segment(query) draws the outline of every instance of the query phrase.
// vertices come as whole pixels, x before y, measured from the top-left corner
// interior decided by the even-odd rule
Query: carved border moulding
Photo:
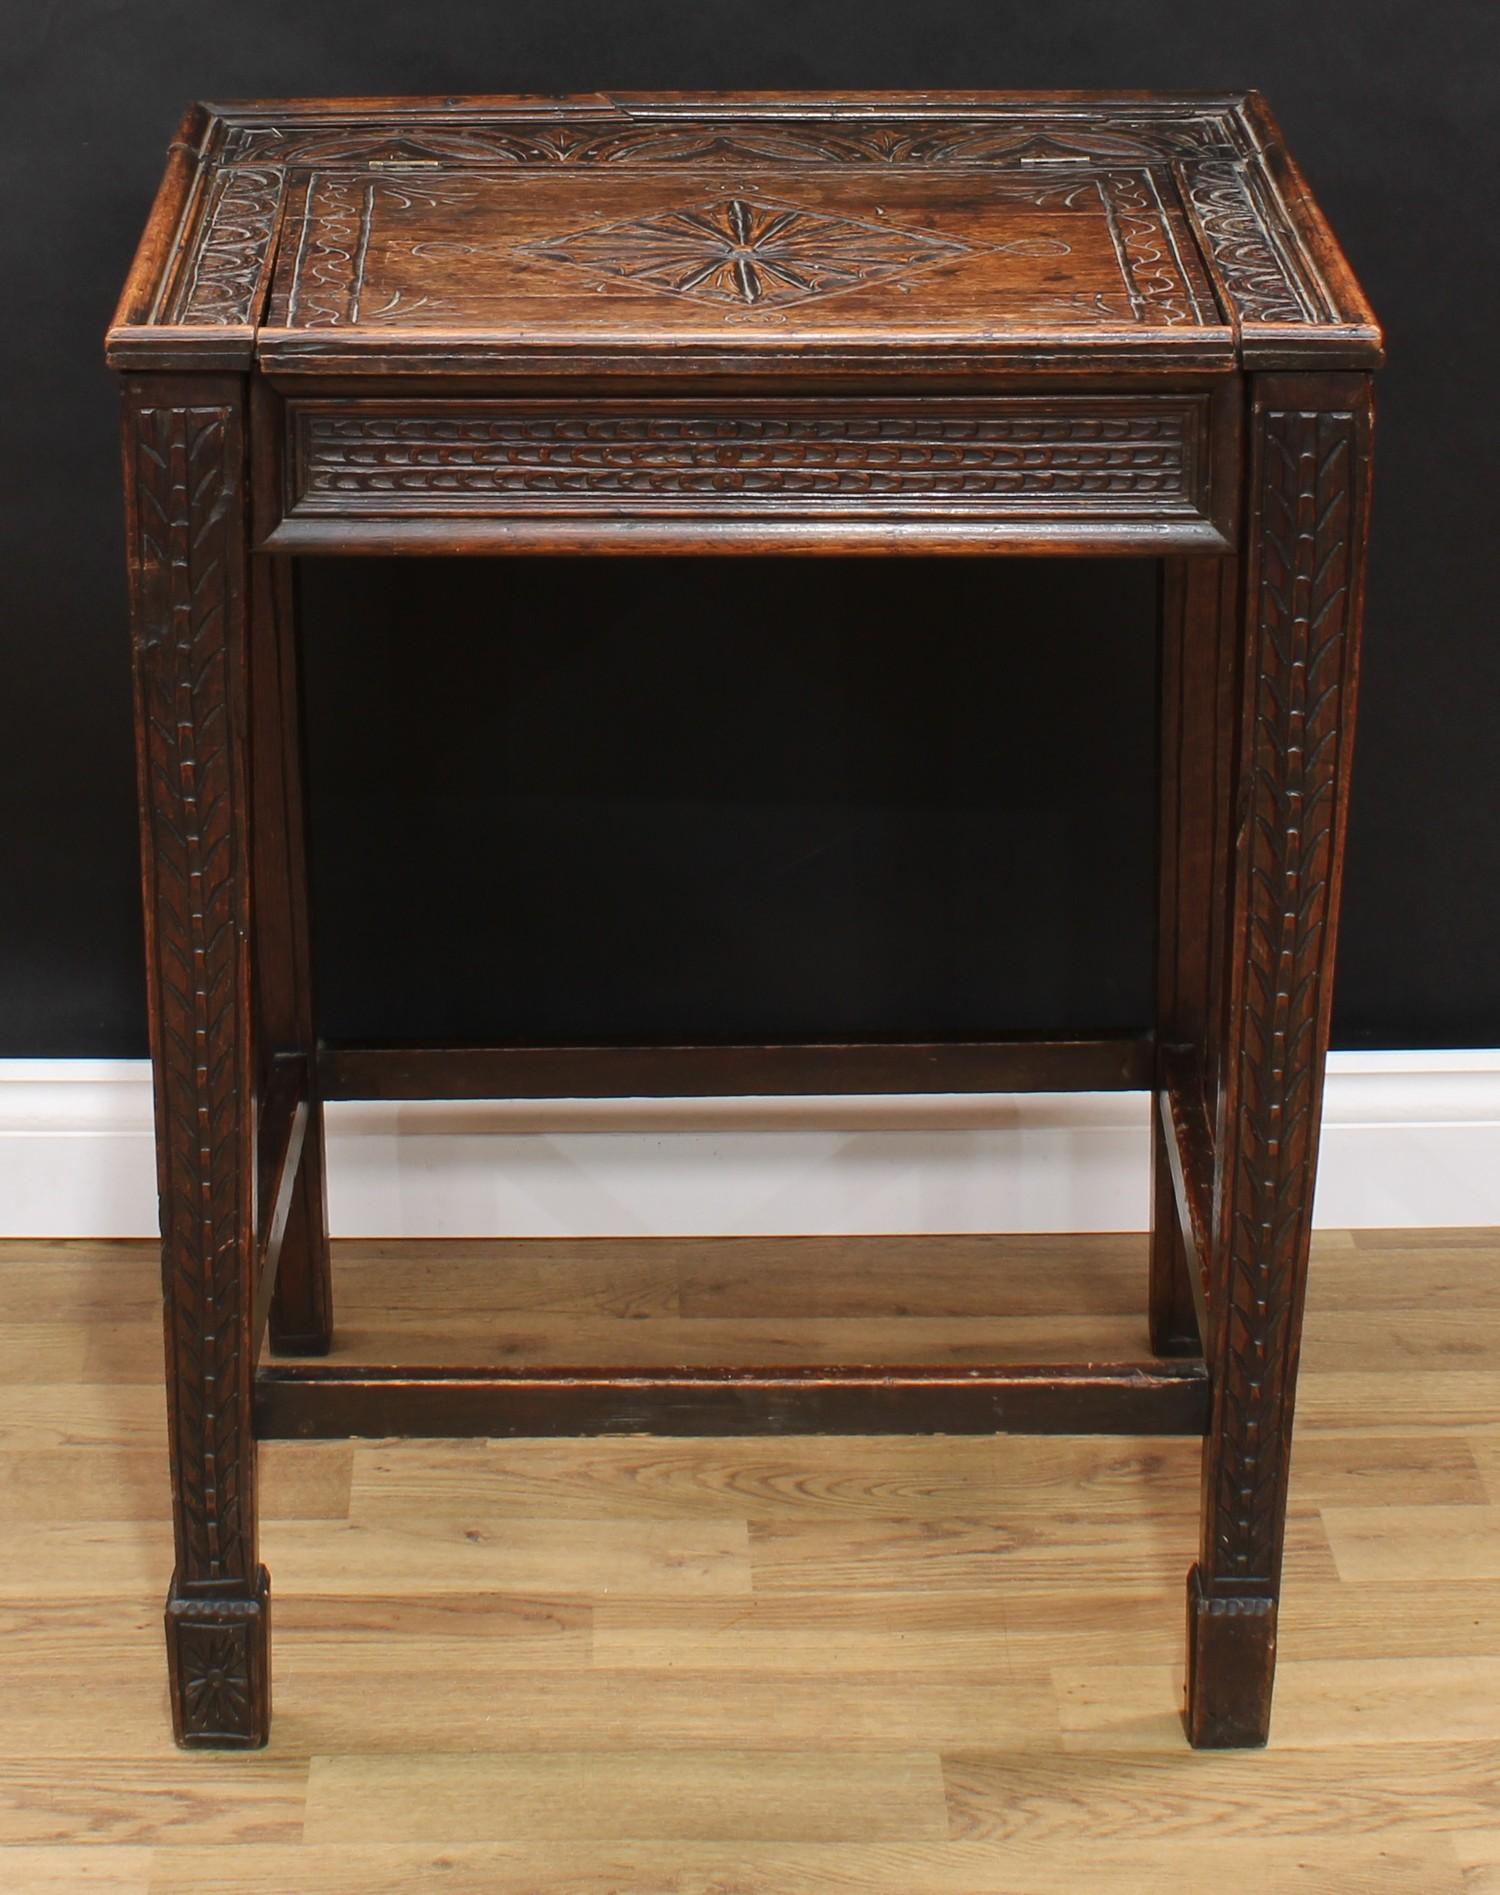
[[[858,120],[832,113],[822,119],[653,119],[647,114],[600,123],[598,116],[528,122],[502,120],[400,125],[399,129],[373,121],[326,126],[230,124],[223,130],[220,151],[228,161],[282,166],[342,163],[412,163],[664,165],[762,162],[955,166],[1063,162],[1156,162],[1195,155],[1233,155],[1234,147],[1220,114],[1169,119],[1038,117],[1015,109],[964,118]]]
[[[172,302],[172,320],[186,324],[242,326],[253,322],[258,294],[266,270],[285,185],[285,174],[278,169],[223,168],[213,173],[192,256]]]
[[[1094,180],[1103,203],[1137,321],[1168,326],[1217,321],[1217,313],[1195,292],[1192,273],[1183,255],[1150,170],[1138,169],[1127,171],[1110,171]]]
[[[354,325],[361,320],[392,321],[421,309],[430,314],[441,313],[445,306],[440,300],[424,296],[405,303],[398,295],[372,310],[362,308],[366,255],[375,209],[382,202],[406,209],[415,204],[465,203],[472,194],[445,181],[314,173],[309,181],[289,297],[287,324],[311,329]]]
[[[1261,414],[1258,501],[1262,523],[1255,604],[1257,668],[1246,814],[1249,886],[1242,966],[1244,1029],[1235,1120],[1219,1130],[1226,1166],[1228,1275],[1221,1470],[1216,1494],[1212,1581],[1222,1588],[1274,1585],[1279,1558],[1279,1483],[1289,1440],[1287,1404],[1317,1138],[1317,1070],[1309,1055],[1324,999],[1344,710],[1356,528],[1353,462],[1361,444],[1361,418],[1350,412],[1310,412],[1274,406]]]
[[[1205,396],[1141,402],[1080,399],[1076,407],[895,401],[808,414],[792,404],[740,404],[722,411],[627,405],[588,410],[508,404],[398,405],[352,416],[314,403],[290,403],[293,513],[355,516],[456,512],[608,511],[631,499],[701,510],[705,495],[723,504],[819,499],[879,513],[905,497],[984,513],[1119,512],[1130,516],[1206,517]]]
[[[357,179],[314,177],[310,185],[300,237],[288,319],[310,327],[330,326],[358,320],[363,260],[376,184]]]
[[[1245,166],[1216,160],[1187,163],[1177,169],[1184,197],[1195,218],[1220,281],[1242,320],[1266,324],[1299,324],[1329,321],[1334,313],[1326,298],[1275,241],[1255,201]]]
[[[246,928],[238,765],[232,752],[228,586],[235,556],[240,476],[230,462],[239,438],[237,411],[228,404],[142,405],[134,415],[137,553],[136,664],[144,738],[145,802],[154,933],[151,972],[157,1021],[157,1083],[164,1275],[177,1377],[174,1428],[180,1517],[180,1589],[252,1583],[253,1497],[241,1493],[238,1472],[250,1455],[248,1381],[241,1355],[246,1315],[242,1235],[248,1224],[244,1063],[237,1003]]]

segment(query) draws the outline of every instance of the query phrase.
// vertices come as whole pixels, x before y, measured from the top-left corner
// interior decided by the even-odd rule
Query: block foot
[[[178,1745],[187,1748],[235,1749],[263,1747],[268,1741],[270,1716],[270,1606],[268,1573],[261,1567],[249,1596],[179,1595],[175,1580],[166,1605],[165,1621],[174,1734]]]
[[[1269,1597],[1209,1595],[1203,1588],[1200,1570],[1196,1565],[1188,1576],[1188,1657],[1186,1726],[1189,1742],[1196,1748],[1235,1748],[1264,1746],[1268,1737],[1275,1662],[1277,1602]]]

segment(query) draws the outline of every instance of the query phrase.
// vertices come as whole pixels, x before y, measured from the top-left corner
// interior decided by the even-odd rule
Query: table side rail
[[[1233,543],[1235,496],[1230,463],[1238,406],[1233,382],[1189,391],[949,396],[446,396],[293,396],[282,404],[279,473],[262,526],[263,544],[284,551],[436,551],[594,547],[603,550],[893,548],[983,550],[994,544],[1048,550],[1226,551]]]
[[[1202,1361],[1146,1361],[1136,1363],[947,1368],[872,1367],[740,1368],[697,1370],[428,1368],[280,1362],[260,1369],[255,1390],[256,1433],[261,1439],[436,1436],[535,1437],[635,1434],[708,1435],[823,1433],[1089,1433],[1200,1436],[1207,1421],[1210,1386]]]

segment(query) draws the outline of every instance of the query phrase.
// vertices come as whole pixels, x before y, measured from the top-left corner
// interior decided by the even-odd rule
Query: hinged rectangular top
[[[107,346],[116,367],[229,368],[260,362],[282,373],[725,373],[775,377],[794,369],[1015,375],[1090,370],[1183,375],[1238,367],[1368,367],[1380,358],[1379,328],[1258,95],[940,94],[305,101],[193,107],[185,118]]]

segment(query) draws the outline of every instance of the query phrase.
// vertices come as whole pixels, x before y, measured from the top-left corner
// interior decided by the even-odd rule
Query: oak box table
[[[1202,1432],[1202,1541],[1188,1580],[1188,1735],[1195,1745],[1256,1745],[1268,1734],[1291,1424],[1329,1012],[1360,626],[1377,325],[1261,99],[1250,96],[935,95],[300,101],[193,107],[183,120],[107,346],[120,370],[177,1554],[165,1617],[177,1738],[200,1747],[263,1744],[269,1724],[269,1589],[256,1547],[255,1439],[265,1436],[819,1430]],[[1157,1029],[1138,1038],[845,1045],[323,1049],[314,1032],[290,563],[297,553],[552,553],[1137,553],[1163,562]],[[1155,1168],[1148,1313],[1154,1359],[1119,1366],[507,1371],[256,1365],[267,1326],[281,1356],[325,1353],[331,1326],[320,1109],[327,1098],[933,1091],[1150,1087]]]

